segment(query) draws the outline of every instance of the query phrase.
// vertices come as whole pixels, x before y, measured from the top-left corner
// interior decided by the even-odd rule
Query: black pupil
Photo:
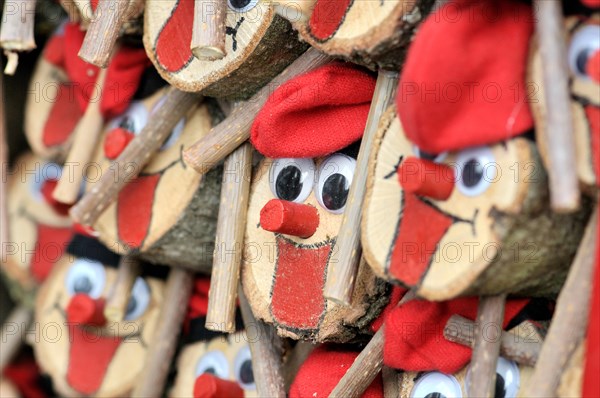
[[[206,369],[205,369],[203,373],[211,374],[216,375],[216,371],[214,367],[210,367]]]
[[[324,183],[322,191],[322,199],[325,207],[331,210],[339,210],[345,206],[349,190],[349,185],[345,176],[341,174],[337,173],[328,177]]]
[[[576,64],[578,72],[582,74],[586,74],[586,67],[589,59],[590,51],[586,49],[579,52],[576,59]]]
[[[419,156],[420,158],[432,161],[434,161],[438,155],[436,154],[429,153],[425,152],[424,151],[419,149]]]
[[[243,9],[245,7],[249,4],[250,4],[251,0],[230,0],[230,2],[233,8],[239,9]]]
[[[91,281],[88,276],[81,276],[76,279],[74,283],[74,291],[77,293],[87,293],[91,292],[92,288],[92,284]]]
[[[278,198],[289,201],[295,200],[300,194],[302,190],[301,174],[302,174],[299,168],[292,165],[288,165],[280,171],[276,179],[276,193]]]
[[[474,159],[470,159],[464,166],[462,173],[462,178],[464,186],[471,188],[477,185],[482,180],[483,176],[483,165],[478,160]]]
[[[500,374],[496,373],[495,396],[493,397],[498,398],[505,398],[506,396],[505,380],[504,379]]]
[[[131,296],[129,302],[128,302],[126,311],[128,315],[129,314],[132,313],[135,309],[137,305],[137,301],[135,297]]]
[[[438,392],[433,392],[426,395],[425,398],[447,398],[444,395]]]
[[[254,383],[254,378],[252,364],[250,359],[244,361],[240,369],[240,373],[239,376],[242,383],[246,384],[250,384]]]
[[[134,132],[134,123],[132,119],[128,116],[125,116],[121,121],[118,126],[130,132]]]

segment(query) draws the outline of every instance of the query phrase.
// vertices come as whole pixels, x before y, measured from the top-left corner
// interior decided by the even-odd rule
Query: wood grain
[[[160,147],[176,125],[192,106],[198,102],[200,98],[197,94],[187,93],[171,88],[166,95],[165,100],[161,107],[151,114],[147,123],[138,135],[132,140],[121,154],[115,161],[115,173],[105,173],[93,189],[86,193],[76,205],[71,208],[70,213],[71,217],[78,222],[85,225],[92,225],[109,205],[114,202],[125,185],[137,177],[152,156]]]
[[[597,233],[598,215],[598,209],[596,208],[589,221],[586,230],[564,286],[559,295],[557,300],[553,318],[540,353],[538,361],[528,385],[525,386],[524,397],[542,397],[555,396],[559,381],[566,364],[573,352],[584,337],[587,328],[590,296],[592,288],[596,248],[598,241]]]
[[[576,166],[575,136],[573,129],[573,119],[569,86],[569,70],[561,2],[555,1],[536,0],[534,3],[537,11],[536,20],[536,30],[539,38],[540,52],[543,68],[543,79],[547,108],[545,129],[548,157],[548,167],[551,207],[558,212],[568,212],[575,211],[580,205],[580,196]]]
[[[235,331],[235,317],[237,296],[243,248],[251,178],[253,147],[246,142],[227,157],[224,167],[215,243],[215,248],[208,302],[208,309],[206,319],[206,329],[231,333]]]
[[[235,108],[231,114],[221,123],[212,129],[210,133],[184,151],[183,157],[186,163],[200,173],[205,173],[222,160],[250,137],[250,129],[254,119],[273,91],[288,80],[330,62],[331,58],[313,49],[309,49],[281,73],[269,84],[263,88],[242,106]]]
[[[0,216],[0,258],[5,259],[7,258],[5,252],[6,246],[4,243],[10,241],[8,223],[8,205],[7,201],[8,171],[9,152],[6,128],[4,90],[3,76],[0,73],[0,160]],[[0,59],[0,70],[3,62]]]
[[[8,0],[4,2],[2,22],[0,25],[0,45],[4,50],[5,54],[8,58],[5,73],[11,75],[15,73],[18,62],[18,56],[15,52],[29,51],[36,48],[35,40],[34,36],[36,0]]]
[[[117,275],[116,280],[108,297],[106,303],[104,310],[104,314],[107,320],[114,322],[120,322],[124,319],[131,294],[132,289],[135,282],[141,271],[141,266],[139,261],[134,255],[128,254],[121,257],[117,271]]]
[[[398,72],[380,71],[378,77],[366,125],[360,147],[353,179],[349,192],[341,224],[336,242],[337,250],[333,250],[328,271],[324,294],[327,299],[346,305],[350,304],[362,250],[360,242],[362,207],[365,195],[370,156],[376,134],[378,130],[379,122],[384,112],[394,100],[398,82]]]
[[[195,0],[193,31],[191,46],[191,50],[195,57],[201,60],[206,60],[210,61],[214,60],[221,59],[227,55],[225,44],[226,44],[226,28],[227,0]]]

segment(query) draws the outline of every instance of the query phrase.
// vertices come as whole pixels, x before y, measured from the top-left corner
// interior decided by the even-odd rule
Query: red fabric
[[[319,398],[328,397],[358,355],[358,352],[350,351],[342,351],[341,346],[336,346],[322,345],[313,350],[300,368],[290,388],[289,394],[289,398]],[[363,398],[383,398],[383,385],[380,373],[361,396]]]
[[[354,0],[317,0],[310,18],[309,27],[312,35],[319,40],[325,40],[334,35],[341,25],[349,8],[352,4]]]
[[[170,72],[177,72],[187,65],[192,60],[193,56],[191,52],[190,45],[192,36],[194,12],[194,0],[179,0],[169,19],[165,23],[158,36],[155,47],[157,61],[162,68]]]
[[[56,33],[51,36],[47,42],[44,48],[43,53],[44,58],[50,63],[59,68],[64,68],[65,59],[64,42],[64,34],[60,33]]]
[[[600,83],[600,51],[596,51],[588,60],[586,67],[586,72],[590,78],[596,82],[596,83]]]
[[[594,105],[586,105],[585,110],[586,116],[589,124],[590,132],[590,136],[592,155],[592,159],[593,169],[596,176],[596,184],[600,187],[600,108]]]
[[[119,127],[112,130],[107,134],[105,138],[103,147],[105,156],[109,159],[113,160],[117,158],[131,141],[132,141],[135,136],[133,133],[126,129],[121,127]]]
[[[600,235],[598,235],[596,245],[596,261],[593,291],[590,306],[588,331],[587,332],[587,342],[585,362],[585,367],[583,379],[583,386],[582,397],[600,397],[600,379],[598,375],[600,372]],[[596,204],[600,207],[600,201]]]
[[[62,256],[66,248],[74,233],[73,229],[67,228],[59,228],[38,224],[37,231],[37,238],[34,255],[30,267],[30,272],[37,282],[43,282],[49,275],[54,265]]]
[[[131,182],[127,184],[119,194],[117,205],[117,218],[119,238],[131,248],[136,248],[141,246],[148,232],[151,222],[155,191],[161,176],[160,174],[145,176],[140,176]]]
[[[317,329],[326,305],[323,294],[327,264],[332,246],[328,244],[318,247],[306,247],[285,239],[278,235],[276,239],[277,247],[277,255],[271,302],[271,311],[274,319],[278,324],[297,329]]]
[[[443,335],[443,330],[448,320],[452,315],[457,314],[472,320],[476,318],[479,298],[460,298],[449,301],[441,302],[433,302],[417,300],[410,301],[392,310],[385,322],[384,364],[391,367],[408,371],[426,371],[435,370],[449,374],[455,373],[464,367],[469,362],[471,355],[471,349],[462,345],[446,340]],[[529,300],[525,299],[507,300],[503,328],[525,307]],[[495,336],[497,329],[491,326],[488,332],[490,336]]]
[[[45,146],[50,147],[62,144],[68,139],[79,121],[83,115],[83,111],[77,102],[73,100],[71,92],[74,88],[68,84],[60,83],[58,87],[58,92],[43,129],[42,137],[42,141]]]
[[[39,381],[40,375],[40,370],[32,355],[21,355],[15,360],[14,360],[3,369],[3,376],[13,383],[14,385],[25,398],[45,398],[50,396],[41,388]]]
[[[397,98],[398,113],[408,138],[420,148],[431,154],[502,141],[525,132],[533,127],[533,119],[528,105],[525,80],[530,38],[534,29],[532,12],[529,6],[517,1],[470,0],[448,2],[436,14],[429,16],[421,26],[419,32],[410,48],[402,73]]]
[[[600,8],[600,0],[581,0],[584,5],[591,8]],[[600,394],[598,395],[599,397],[600,395]]]
[[[195,279],[192,293],[189,300],[187,311],[184,323],[184,333],[188,333],[189,329],[189,324],[192,319],[206,316],[208,307],[208,298],[210,286],[210,278],[206,277],[199,277]]]
[[[375,79],[361,68],[340,63],[334,63],[322,67],[291,80],[281,86],[272,94],[255,119],[251,131],[251,140],[256,149],[264,155],[273,158],[311,158],[324,156],[339,150],[360,139],[363,134],[375,85]]]

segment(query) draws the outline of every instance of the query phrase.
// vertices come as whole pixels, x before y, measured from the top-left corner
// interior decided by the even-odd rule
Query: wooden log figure
[[[28,305],[32,305],[33,294],[40,283],[44,281],[56,264],[67,262],[64,251],[73,234],[72,223],[67,213],[69,207],[52,200],[51,193],[62,170],[59,165],[44,160],[29,152],[18,159],[8,180],[8,215],[10,240],[3,241],[5,257],[2,261],[2,272],[10,280],[11,293],[16,300]]]
[[[355,290],[349,307],[324,300],[323,291],[330,256],[335,247],[336,238],[354,170],[357,141],[362,136],[376,80],[360,69],[340,64],[331,64],[293,79],[274,92],[256,118],[251,131],[251,140],[256,149],[266,157],[255,172],[251,186],[242,270],[242,285],[253,312],[256,317],[274,325],[280,335],[298,339],[307,339],[315,341],[349,341],[360,335],[386,301],[384,284],[373,276],[364,262],[360,265]]]
[[[122,253],[135,249],[148,261],[210,272],[212,261],[217,214],[220,195],[221,169],[216,169],[205,175],[201,175],[185,165],[181,158],[182,149],[209,133],[214,121],[207,104],[199,104],[192,107],[185,118],[178,123],[157,153],[152,156],[137,178],[130,182],[119,194],[117,201],[108,207],[92,226],[100,235],[100,240],[112,250]],[[102,144],[96,151],[95,162],[97,169],[88,171],[87,191],[92,191],[104,173],[114,173],[116,169],[113,163],[130,142],[144,127],[150,115],[158,109],[164,101],[166,90],[162,89],[140,101],[133,101],[125,112],[107,123],[101,140]],[[129,167],[132,173],[138,165],[133,162]],[[122,179],[126,176],[115,175],[114,179]]]
[[[290,20],[299,33],[301,38],[312,46],[327,54],[371,67],[378,66],[385,69],[397,70],[404,61],[407,49],[419,24],[430,12],[434,4],[434,0],[422,0],[414,1],[392,0],[373,1],[365,0],[348,1],[324,0],[285,0],[278,3],[280,14]]]
[[[194,292],[190,300],[183,338],[184,345],[180,352],[176,367],[177,373],[174,385],[168,395],[172,397],[190,397],[197,398],[211,396],[225,396],[235,398],[248,398],[257,397],[252,366],[252,361],[248,341],[249,337],[243,329],[243,324],[239,310],[235,322],[235,333],[227,334],[211,331],[205,327],[208,300],[209,278],[199,278],[195,280]]]
[[[567,33],[569,71],[570,75],[569,84],[573,117],[573,134],[575,135],[577,160],[576,168],[580,184],[586,193],[596,195],[600,179],[600,117],[600,14],[596,13],[590,16],[574,16],[565,19],[565,26]],[[542,77],[542,64],[537,37],[532,40],[529,68],[528,72],[533,83],[530,90],[530,101],[536,126],[536,136],[540,149],[542,159],[546,165],[548,160],[546,136],[543,132],[547,127],[546,122],[547,106],[545,96],[546,89]]]
[[[144,43],[148,55],[160,73],[169,83],[183,91],[203,92],[202,95],[243,99],[249,98],[293,61],[306,49],[306,45],[298,41],[297,34],[288,21],[275,13],[275,7],[271,2],[263,0],[227,0],[228,8],[225,23],[225,56],[215,60],[201,60],[193,56],[191,48],[194,19],[194,0],[149,1],[146,5],[144,33]]]
[[[132,389],[140,373],[157,325],[160,305],[163,298],[164,282],[164,270],[153,266],[147,266],[144,273],[134,283],[125,318],[122,322],[107,322],[103,310],[107,295],[116,279],[119,256],[107,249],[94,239],[83,235],[76,235],[69,245],[69,251],[74,257],[73,261],[56,267],[47,281],[40,290],[36,303],[35,313],[36,325],[41,330],[53,330],[57,337],[40,339],[33,345],[36,358],[42,370],[51,377],[55,390],[62,396],[89,396],[118,397],[127,395]]]
[[[548,206],[548,181],[535,144],[530,138],[533,121],[526,99],[527,84],[524,80],[529,40],[534,30],[530,8],[511,1],[491,2],[461,3],[463,15],[470,12],[474,18],[464,18],[455,23],[433,15],[422,26],[410,52],[400,82],[395,108],[391,107],[383,118],[372,159],[362,224],[363,253],[377,275],[416,289],[418,295],[431,300],[443,300],[466,295],[509,293],[540,296],[558,293],[582,235],[590,205],[571,215],[554,214]],[[507,57],[492,44],[494,37],[505,37],[509,34],[514,38],[513,57]],[[449,48],[461,48],[476,55],[478,61],[458,65],[461,60],[444,53]],[[487,9],[497,11],[498,19],[490,22],[484,15]],[[452,75],[439,75],[444,64],[454,71]],[[427,45],[435,38],[439,38],[440,46]],[[498,89],[492,98],[491,85]],[[474,29],[481,29],[481,34],[473,35]],[[499,70],[508,71],[500,79]],[[509,18],[517,12],[518,18]]]
[[[144,0],[127,0],[128,5],[125,9],[124,18],[121,25],[114,26],[120,35],[126,35],[141,36],[143,32],[143,22]],[[61,4],[65,10],[69,15],[77,15],[77,21],[83,30],[87,30],[91,21],[95,18],[95,14],[99,4],[100,0],[61,0]],[[116,4],[110,4],[110,7],[116,7]],[[106,18],[106,12],[105,12],[101,18]]]

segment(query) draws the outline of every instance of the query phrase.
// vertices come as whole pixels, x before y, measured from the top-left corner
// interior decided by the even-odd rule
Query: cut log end
[[[191,49],[194,56],[198,59],[202,61],[211,61],[223,59],[226,55],[225,47],[215,46],[199,46]]]

